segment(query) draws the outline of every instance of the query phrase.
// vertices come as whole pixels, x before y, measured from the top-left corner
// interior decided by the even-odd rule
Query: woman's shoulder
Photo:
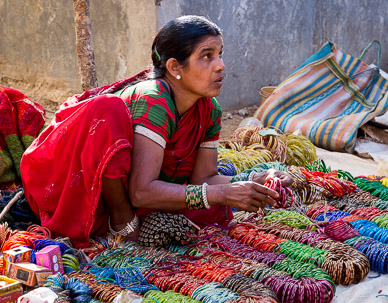
[[[148,96],[153,97],[158,99],[161,98],[170,99],[168,91],[164,84],[159,80],[149,79],[151,80],[146,80],[138,83],[134,85],[128,86],[121,90],[115,93],[122,97],[138,98],[142,96]]]
[[[151,106],[158,105],[163,107],[167,111],[174,115],[176,110],[174,102],[171,97],[169,93],[168,88],[164,82],[160,80],[157,79],[153,80],[149,80],[139,83],[137,89],[136,95],[136,99],[140,100],[144,100]]]
[[[138,90],[139,90],[144,94],[157,94],[159,95],[165,93],[169,96],[167,87],[166,86],[161,80],[157,79],[152,79],[144,81],[143,81],[137,84],[136,83],[137,89]]]

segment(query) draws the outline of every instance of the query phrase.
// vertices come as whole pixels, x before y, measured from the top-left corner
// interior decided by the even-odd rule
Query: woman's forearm
[[[138,188],[135,190],[130,190],[130,196],[133,206],[137,207],[170,210],[178,210],[187,208],[186,199],[186,186],[177,184],[169,183],[157,180],[156,179],[143,188]],[[207,188],[207,194],[209,205],[217,205],[223,203],[222,193],[223,195],[222,185],[209,185]]]
[[[222,184],[226,184],[231,182],[229,181],[233,178],[230,176],[214,175],[205,179],[203,182],[205,182],[210,185]]]
[[[132,152],[132,165],[128,181],[129,193],[132,205],[138,207],[158,209],[173,210],[183,209],[187,208],[186,201],[186,186],[162,181],[158,180],[162,166],[164,151],[161,146],[152,141],[148,138],[139,134],[135,134],[135,139],[134,148]],[[217,150],[205,149],[201,148],[197,158],[197,162],[190,178],[187,183],[194,185],[201,185],[205,182],[208,183],[207,190],[208,201],[210,205],[216,205],[224,202],[223,190],[224,184],[229,183],[230,177],[217,175]]]

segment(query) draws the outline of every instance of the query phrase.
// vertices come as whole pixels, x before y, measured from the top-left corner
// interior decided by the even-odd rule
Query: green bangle
[[[240,174],[233,176],[231,180],[230,179],[230,183],[232,183],[242,181],[248,181],[249,174],[245,173],[240,173]]]
[[[210,208],[210,206],[208,203],[207,199],[206,190],[207,185],[205,182],[204,185],[194,185],[188,184],[186,187],[186,204],[188,209],[193,210],[198,210]],[[205,198],[206,201],[204,201],[204,196]]]

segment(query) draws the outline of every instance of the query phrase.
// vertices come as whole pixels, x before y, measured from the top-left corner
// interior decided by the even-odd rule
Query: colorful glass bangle
[[[230,179],[230,183],[232,183],[242,181],[248,181],[248,176],[250,176],[246,173],[240,173],[240,174],[233,176],[231,180]]]
[[[188,184],[186,187],[186,202],[188,209],[195,210],[205,209],[206,207],[203,197],[203,185],[192,185]],[[205,192],[206,198],[206,203],[207,201],[207,196]]]

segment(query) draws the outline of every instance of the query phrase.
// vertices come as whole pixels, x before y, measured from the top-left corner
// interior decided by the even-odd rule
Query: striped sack
[[[358,130],[361,126],[377,116],[384,114],[388,107],[387,91],[388,85],[386,74],[380,70],[381,46],[379,42],[375,40],[368,45],[359,58],[345,54],[336,49],[333,43],[328,42],[308,59],[279,85],[257,110],[255,117],[262,121],[266,127],[271,126],[279,129],[284,132],[288,133],[299,130],[317,146],[334,151],[353,151]],[[362,60],[368,50],[374,43],[378,49],[377,66],[365,64]]]

